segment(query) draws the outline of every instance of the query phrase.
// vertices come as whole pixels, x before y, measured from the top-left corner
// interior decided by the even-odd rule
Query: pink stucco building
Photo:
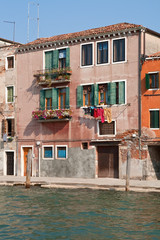
[[[145,56],[157,51],[160,49],[160,34],[139,25],[124,23],[114,25],[46,38],[39,39],[18,48],[16,56],[17,64],[17,137],[18,141],[17,162],[17,174],[24,176],[26,173],[26,157],[30,148],[32,152],[32,176],[82,177],[90,178],[101,177],[114,177],[121,178],[125,177],[127,152],[128,147],[130,145],[132,161],[131,177],[138,178],[143,178],[145,175],[145,151],[140,146],[141,120],[140,93],[141,69],[141,59]]]

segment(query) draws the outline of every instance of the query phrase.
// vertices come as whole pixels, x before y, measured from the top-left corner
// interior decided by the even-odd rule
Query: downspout
[[[141,28],[139,31],[139,45],[138,60],[138,128],[139,132],[138,130],[139,147],[139,159],[141,159],[141,67],[142,69],[141,60]]]

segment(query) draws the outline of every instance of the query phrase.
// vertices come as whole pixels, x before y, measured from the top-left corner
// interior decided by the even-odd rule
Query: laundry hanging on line
[[[101,117],[101,122],[104,123],[105,119],[106,119],[109,124],[110,122],[111,124],[112,120],[111,108],[95,107],[87,107],[82,110],[84,110],[84,114],[86,115],[90,115],[94,117],[95,118]]]

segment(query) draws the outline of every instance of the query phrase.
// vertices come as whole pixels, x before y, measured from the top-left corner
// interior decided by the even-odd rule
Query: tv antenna
[[[2,21],[5,23],[9,23],[13,24],[13,42],[15,42],[15,21]]]
[[[37,7],[37,38],[39,38],[39,3],[33,2],[28,2],[28,29],[27,38],[27,42],[29,42],[29,28],[30,20],[35,20],[35,18],[30,18],[30,5],[33,4],[31,5],[36,5]]]

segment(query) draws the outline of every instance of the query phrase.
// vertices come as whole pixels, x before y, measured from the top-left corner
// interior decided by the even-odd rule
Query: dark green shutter
[[[159,71],[156,75],[156,88],[159,88]]]
[[[99,85],[98,84],[94,84],[94,104],[95,106],[99,104]]]
[[[145,79],[146,77],[146,89],[149,89],[150,87],[149,74],[146,74]]]
[[[125,104],[125,82],[123,81],[121,82],[119,82],[119,104]]]
[[[66,87],[66,95],[65,104],[65,108],[68,109],[70,108],[70,100],[69,87]]]
[[[116,104],[116,82],[110,82],[109,84],[108,82],[109,92],[109,104],[114,105],[112,104]]]
[[[70,67],[70,48],[66,48],[66,67]]]
[[[159,110],[153,110],[155,111],[150,111],[150,128],[159,128]]]
[[[41,89],[43,90],[40,90],[40,110],[45,110],[45,90]]]
[[[53,68],[56,69],[58,68],[58,63],[59,57],[58,53],[59,54],[58,50],[54,50],[53,53]]]
[[[46,90],[45,91],[45,98],[52,98],[52,89],[48,89]]]
[[[58,109],[58,89],[56,88],[52,88],[52,109]]]
[[[94,84],[92,84],[91,87],[91,93],[90,97],[91,95],[90,101],[90,105],[93,106],[94,106]]]
[[[77,89],[77,107],[82,107],[83,105],[83,86],[78,86]]]
[[[45,53],[45,69],[49,69],[49,70],[53,68],[53,51],[48,51],[46,52]]]

